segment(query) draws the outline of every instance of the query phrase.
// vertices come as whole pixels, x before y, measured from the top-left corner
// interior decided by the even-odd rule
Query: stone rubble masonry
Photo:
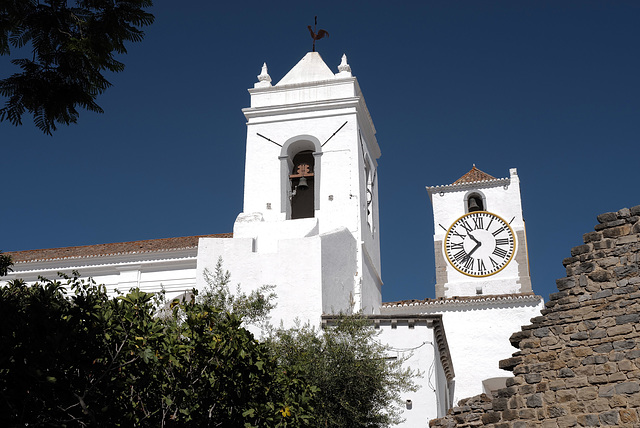
[[[500,361],[500,367],[513,372],[514,377],[507,379],[506,387],[495,392],[492,398],[482,395],[462,400],[442,418],[431,420],[428,426],[435,428],[491,427],[496,428],[529,428],[602,427],[607,426],[640,427],[640,206],[599,215],[595,231],[583,235],[584,244],[573,248],[570,257],[563,261],[567,276],[556,281],[559,292],[551,294],[541,315],[532,319],[530,324],[511,336],[510,341],[519,350],[510,358]]]

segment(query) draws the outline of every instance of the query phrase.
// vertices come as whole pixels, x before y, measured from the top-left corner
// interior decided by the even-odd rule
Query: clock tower
[[[528,293],[532,291],[529,270],[524,219],[522,215],[519,180],[516,169],[512,167],[508,178],[496,178],[474,167],[453,184],[427,187],[434,211],[434,239],[436,266],[436,297],[445,297]]]

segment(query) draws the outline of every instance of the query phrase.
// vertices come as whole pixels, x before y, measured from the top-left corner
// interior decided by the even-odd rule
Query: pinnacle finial
[[[264,62],[262,68],[260,75],[257,76],[258,80],[258,82],[254,84],[254,87],[265,87],[272,86],[271,83],[271,77],[269,76],[267,67],[266,62]]]
[[[345,55],[344,53],[341,59],[341,62],[338,67],[339,72],[338,75],[343,76],[351,76],[351,69],[347,61],[346,53]]]

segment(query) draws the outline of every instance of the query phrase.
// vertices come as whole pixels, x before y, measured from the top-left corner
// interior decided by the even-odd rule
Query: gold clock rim
[[[515,254],[517,249],[517,240],[514,232],[510,225],[505,219],[498,215],[488,211],[483,210],[479,211],[473,211],[473,212],[464,214],[451,223],[445,235],[443,250],[445,256],[450,265],[459,272],[464,275],[477,278],[487,277],[495,275],[500,272],[509,265]],[[491,215],[501,220],[508,228],[514,241],[514,249],[510,256],[508,261],[499,269],[493,273],[481,275],[469,274],[459,269],[450,259],[446,249],[447,239],[453,226],[460,220],[463,218],[478,213],[483,213]]]

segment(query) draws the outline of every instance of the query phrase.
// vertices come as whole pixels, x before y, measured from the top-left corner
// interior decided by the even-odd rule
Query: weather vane
[[[308,26],[309,31],[313,40],[313,47],[312,52],[315,52],[315,42],[325,36],[329,37],[329,33],[325,30],[324,29],[320,29],[317,33],[315,32],[317,25],[317,16],[315,16],[315,22],[314,27],[312,30],[311,26]]]

